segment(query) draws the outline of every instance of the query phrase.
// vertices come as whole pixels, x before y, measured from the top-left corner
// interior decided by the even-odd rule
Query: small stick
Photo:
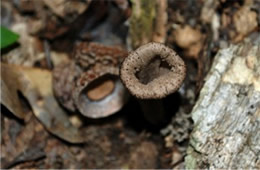
[[[53,65],[51,60],[50,47],[49,43],[45,38],[44,43],[44,49],[46,61],[47,62],[47,66],[51,71],[53,69]]]

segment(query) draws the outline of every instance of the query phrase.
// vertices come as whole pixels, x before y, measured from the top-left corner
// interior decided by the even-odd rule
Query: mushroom
[[[151,123],[156,124],[161,124],[164,120],[164,112],[163,105],[161,99],[172,93],[176,92],[180,87],[185,77],[186,73],[186,67],[184,61],[171,49],[160,43],[153,42],[142,46],[137,49],[129,54],[122,63],[120,71],[120,76],[123,83],[132,95],[139,99],[140,104],[146,118]]]
[[[116,47],[106,46],[100,44],[83,42],[76,45],[73,55],[73,59],[69,63],[60,65],[53,70],[53,85],[54,93],[60,103],[66,108],[72,111],[78,111],[85,116],[92,118],[99,118],[108,116],[116,112],[121,109],[127,100],[128,94],[121,82],[119,78],[119,65],[127,54],[127,52]]]
[[[53,90],[54,94],[57,99],[59,103],[67,109],[71,111],[76,111],[76,109],[74,103],[72,99],[72,92],[74,88],[74,82],[76,78],[80,75],[82,71],[81,70],[75,63],[75,62],[70,61],[68,62],[62,63],[55,67],[53,71],[52,78]]]
[[[91,118],[100,118],[108,116],[116,112],[121,109],[124,104],[127,101],[128,95],[118,76],[119,74],[119,69],[113,67],[105,66],[100,69],[91,69],[86,72],[82,73],[80,77],[76,82],[75,88],[73,94],[73,99],[76,106],[79,111],[84,115]]]

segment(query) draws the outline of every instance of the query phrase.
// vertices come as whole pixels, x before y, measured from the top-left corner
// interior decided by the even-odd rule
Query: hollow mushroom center
[[[158,56],[153,57],[149,63],[142,68],[140,68],[140,70],[135,73],[135,75],[139,81],[143,84],[147,84],[154,80],[155,79],[165,74],[169,73],[171,68],[169,64],[165,61],[161,59],[161,57],[157,55]]]
[[[114,77],[111,75],[105,75],[95,80],[89,84],[85,90],[85,93],[88,98],[93,101],[96,101],[104,99],[105,97],[109,95],[114,91],[115,85],[115,77]]]

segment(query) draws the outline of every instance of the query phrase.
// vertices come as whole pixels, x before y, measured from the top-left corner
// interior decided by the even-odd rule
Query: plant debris
[[[58,104],[56,100],[53,95],[52,88],[52,77],[50,71],[33,68],[29,68],[17,66],[13,65],[1,64],[1,73],[2,93],[2,102],[12,113],[16,115],[20,118],[25,118],[26,115],[20,103],[20,100],[18,96],[19,91],[28,101],[32,109],[34,114],[44,125],[50,132],[63,139],[73,143],[79,143],[84,141],[83,138],[84,135],[75,127],[73,127],[69,120],[69,116],[65,112]]]

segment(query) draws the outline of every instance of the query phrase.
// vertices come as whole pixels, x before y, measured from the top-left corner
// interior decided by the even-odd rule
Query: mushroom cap
[[[98,63],[99,63],[105,66],[113,66],[118,67],[119,65],[122,61],[127,55],[127,51],[118,47],[112,46],[108,46],[97,43],[84,42],[80,42],[75,45],[74,49],[73,56],[77,64],[81,65],[80,66],[86,70],[94,66]]]
[[[81,42],[76,44],[73,55],[73,60],[55,67],[53,74],[53,90],[56,97],[63,106],[71,111],[79,110],[81,114],[91,118],[99,118],[111,115],[121,109],[126,102],[129,95],[119,78],[119,65],[127,55],[127,51],[118,47],[104,45],[96,43]]]
[[[186,73],[186,67],[184,61],[171,49],[160,43],[153,42],[144,45],[129,54],[127,58],[123,62],[120,69],[120,76],[123,83],[130,92],[130,93],[138,98],[143,99],[159,99],[165,97],[170,94],[178,90],[182,83],[185,77]],[[165,62],[168,66],[167,72],[161,72],[159,76],[158,73],[156,76],[152,75],[154,71],[160,69],[160,63]],[[150,74],[153,78],[145,82],[141,78]],[[156,58],[159,59],[159,64],[151,64]],[[141,71],[145,73],[145,74],[137,76]]]

